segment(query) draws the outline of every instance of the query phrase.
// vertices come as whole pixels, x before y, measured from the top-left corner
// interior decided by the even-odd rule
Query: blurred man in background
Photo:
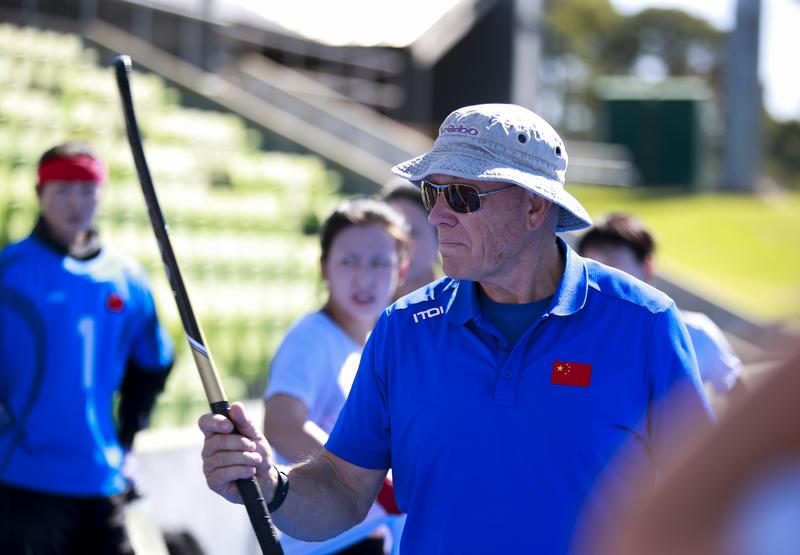
[[[146,425],[158,394],[162,390],[173,361],[173,347],[167,334],[159,323],[146,276],[139,265],[108,250],[101,243],[94,222],[106,178],[105,166],[89,146],[70,142],[51,148],[40,158],[36,189],[41,213],[30,236],[0,251],[0,553],[29,553],[132,554],[124,523],[123,494],[131,486],[122,471],[136,433]],[[116,393],[119,397],[115,424],[114,406]]]
[[[424,206],[419,189],[410,182],[401,178],[395,178],[384,185],[382,197],[387,203],[404,216],[408,224],[408,232],[410,240],[409,257],[410,265],[408,271],[395,296],[399,298],[433,281],[436,277],[439,258],[436,228],[428,223],[428,213]]]
[[[628,214],[614,213],[598,222],[580,237],[577,248],[580,254],[627,273],[645,282],[650,282],[654,275],[654,254],[657,246],[654,236],[641,220]],[[742,363],[717,325],[704,313],[681,310],[681,317],[688,330],[697,358],[700,374],[705,385],[717,396],[734,398],[741,395],[745,387],[741,381]]]

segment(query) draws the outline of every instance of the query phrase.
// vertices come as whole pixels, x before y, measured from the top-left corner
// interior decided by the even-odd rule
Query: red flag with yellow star
[[[588,387],[590,384],[592,364],[556,361],[553,365],[551,380],[551,384],[581,387]]]

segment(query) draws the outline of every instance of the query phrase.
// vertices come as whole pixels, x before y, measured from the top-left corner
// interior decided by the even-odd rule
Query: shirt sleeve
[[[163,390],[174,361],[174,348],[171,338],[159,321],[153,297],[143,270],[137,267],[132,284],[141,299],[140,309],[134,318],[143,322],[135,333],[126,365],[125,373],[119,388],[118,421],[118,437],[123,448],[130,450],[135,434],[146,427],[158,396]]]
[[[139,329],[133,341],[129,361],[141,370],[153,372],[166,372],[171,368],[174,358],[174,347],[171,339],[167,331],[161,324],[158,318],[153,297],[145,278],[141,276],[137,285],[142,296],[142,310],[139,316],[144,323]]]
[[[389,369],[387,362],[391,358],[389,341],[389,320],[384,312],[379,319],[365,346],[357,373],[351,391],[325,446],[327,450],[355,465],[365,468],[384,470],[391,467],[391,433],[388,382]]]
[[[725,394],[734,386],[741,373],[741,362],[722,332],[714,322],[704,314],[694,313],[689,316],[684,312],[684,322],[687,327],[696,355],[700,373],[702,380],[712,386],[716,393]]]
[[[317,406],[325,376],[332,364],[331,355],[323,338],[319,336],[319,330],[315,333],[306,324],[307,320],[290,330],[279,347],[271,363],[267,387],[264,394],[264,400],[277,394],[289,395],[298,399],[310,409]]]
[[[658,470],[663,470],[674,453],[682,447],[690,436],[710,428],[714,422],[714,416],[701,382],[694,352],[686,329],[674,304],[656,316],[648,347],[646,365],[651,401],[648,417],[648,425],[651,437],[654,462]]]

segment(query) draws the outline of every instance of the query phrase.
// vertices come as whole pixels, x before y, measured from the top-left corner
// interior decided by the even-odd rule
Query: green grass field
[[[795,325],[800,324],[800,192],[791,192],[762,196],[714,193],[688,194],[684,191],[649,188],[624,188],[575,185],[568,188],[584,205],[594,218],[613,211],[623,211],[637,215],[647,223],[655,233],[659,244],[656,256],[656,270],[665,276],[712,300],[752,318],[768,322],[781,321]]]

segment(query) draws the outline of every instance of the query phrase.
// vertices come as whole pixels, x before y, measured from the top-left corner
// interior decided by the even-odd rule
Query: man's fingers
[[[203,471],[208,476],[226,468],[240,468],[249,469],[249,473],[247,477],[252,476],[255,468],[263,462],[260,453],[250,452],[222,451],[205,456],[203,460]]]
[[[221,415],[208,413],[201,416],[198,421],[198,426],[206,438],[208,438],[215,434],[228,434],[234,431],[234,424],[228,419]]]
[[[239,466],[222,467],[210,472],[205,472],[206,481],[209,488],[232,502],[241,503],[241,498],[234,481],[241,479],[249,479],[255,475],[255,469],[251,466]]]
[[[206,438],[203,445],[202,456],[204,459],[220,452],[230,452],[243,454],[243,452],[253,453],[257,451],[257,444],[253,441],[237,434],[215,434]]]
[[[206,475],[207,484],[213,489],[218,490],[222,490],[231,487],[236,480],[241,479],[249,479],[253,477],[255,473],[254,468],[250,466],[229,466],[217,470]]]
[[[269,446],[263,436],[249,419],[240,403],[234,403],[228,414],[229,418],[215,414],[204,414],[198,421],[198,425],[205,438],[202,451],[203,471],[209,488],[230,501],[239,503],[243,502],[234,481],[241,479],[249,479],[257,475],[257,470],[268,471],[271,458]]]
[[[238,433],[252,439],[257,440],[261,439],[261,435],[256,427],[246,414],[241,403],[235,403],[231,405],[229,413],[230,418],[217,414],[205,414],[200,417],[198,421],[198,426],[206,438],[209,438],[216,434],[229,434],[235,430]]]
[[[234,402],[231,406],[229,413],[231,419],[234,423],[239,433],[253,439],[258,439],[259,433],[253,422],[249,418],[246,413],[242,404],[238,402]]]

